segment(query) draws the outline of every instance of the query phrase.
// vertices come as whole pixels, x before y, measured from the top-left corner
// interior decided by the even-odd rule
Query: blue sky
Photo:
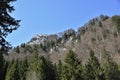
[[[21,20],[20,24],[21,26],[15,31],[8,36],[7,39],[13,46],[20,45],[21,43],[25,43],[29,41],[35,34],[52,34],[56,33],[61,32],[70,28],[72,28],[76,30],[81,26],[83,25],[91,19],[100,15],[101,14],[107,15],[110,16],[118,14],[120,14],[120,0],[17,0],[17,2],[12,3],[14,6],[16,10],[12,13],[12,16],[16,18]]]

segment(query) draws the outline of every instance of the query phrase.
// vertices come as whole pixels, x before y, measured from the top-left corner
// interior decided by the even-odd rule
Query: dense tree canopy
[[[9,61],[5,61],[3,57],[3,53],[4,53],[10,49],[10,45],[9,42],[6,41],[6,37],[20,26],[19,25],[20,20],[17,20],[10,15],[15,9],[14,10],[14,6],[11,5],[11,2],[17,1],[15,0],[0,0],[0,80],[120,80],[120,74],[119,65],[115,62],[112,59],[107,53],[107,52],[104,53],[103,62],[99,63],[99,61],[95,55],[94,51],[91,50],[90,52],[90,56],[87,63],[85,63],[85,65],[82,64],[80,60],[77,56],[73,50],[70,50],[65,57],[63,62],[60,60],[58,64],[54,64],[48,59],[43,56],[41,56],[39,55],[37,50],[31,48],[30,46],[23,44],[20,46],[22,47],[29,51],[30,53],[34,53],[34,56],[29,59],[26,57],[23,59],[18,59]],[[112,19],[117,28],[118,32],[120,32],[120,16],[113,16]],[[71,30],[69,31],[63,35],[63,39],[66,40],[72,36],[73,37],[75,37],[76,34],[75,31]],[[45,46],[41,45],[40,46],[44,51],[48,51],[47,47],[52,47],[53,49],[54,42],[51,42],[51,44],[47,42]],[[83,28],[78,31],[79,36],[76,36],[80,39],[81,39],[81,35],[85,34],[86,29],[84,28]],[[109,17],[101,16],[100,15],[100,19],[103,21],[107,19]],[[19,45],[16,49],[16,52],[20,53],[19,47]],[[99,26],[102,27],[102,23],[100,21]],[[61,38],[56,42],[60,42],[62,40]],[[93,24],[95,20],[92,20],[92,22]],[[32,76],[31,74],[32,72]]]
[[[117,29],[117,32],[120,33],[120,16],[118,15],[114,15],[116,16],[112,16],[112,21],[115,25]]]
[[[14,10],[14,6],[11,5],[11,2],[17,1],[15,0],[0,0],[0,47],[2,50],[6,50],[10,48],[9,45],[9,44],[5,39],[8,35],[8,34],[12,33],[12,31],[16,30],[19,26],[19,24],[20,20],[17,20],[10,15],[15,9]]]
[[[8,62],[8,65],[4,66],[3,67],[3,68],[0,68],[2,73],[0,73],[0,79],[5,80],[120,80],[120,73],[119,66],[113,61],[109,55],[105,52],[103,58],[103,62],[101,63],[99,63],[99,61],[95,55],[94,51],[91,50],[90,53],[90,57],[88,58],[88,62],[84,64],[82,64],[80,60],[77,56],[77,55],[74,51],[70,50],[65,57],[63,62],[61,60],[56,64],[54,64],[48,59],[43,56],[38,55],[37,51],[36,53],[35,51],[33,54],[30,61],[26,56],[24,60],[13,60]],[[1,67],[1,64],[0,66]]]
[[[10,49],[10,45],[6,40],[5,38],[9,35],[8,34],[12,33],[12,31],[16,30],[19,26],[19,24],[20,20],[17,20],[10,15],[15,9],[14,10],[14,6],[11,5],[11,2],[17,1],[15,0],[0,0],[0,79],[3,80],[5,79],[6,69],[7,68],[5,60],[3,58],[3,53],[7,53],[5,52],[8,51]],[[13,74],[14,74],[14,71],[12,70],[13,73],[11,73],[11,71],[9,71],[11,76]],[[13,68],[16,66],[12,65],[12,69]],[[10,77],[6,80],[11,79]],[[12,80],[14,80],[13,77]]]

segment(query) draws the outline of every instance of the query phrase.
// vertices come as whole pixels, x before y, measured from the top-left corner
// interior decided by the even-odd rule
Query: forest
[[[12,47],[6,39],[7,36],[19,27],[20,20],[17,20],[10,15],[15,9],[14,8],[10,3],[15,1],[17,0],[0,0],[0,80],[120,80],[120,65],[114,61],[110,54],[109,53],[106,49],[103,50],[101,60],[96,57],[96,54],[94,50],[92,50],[92,47],[89,51],[89,59],[88,57],[87,62],[84,63],[81,58],[79,58],[77,54],[71,49],[69,50],[63,60],[59,60],[57,63],[53,63],[50,59],[48,55],[48,57],[44,57],[34,50],[31,57],[25,56],[25,58],[23,59],[15,59],[13,58],[12,60],[6,59],[4,59],[4,55],[8,55]],[[116,27],[116,31],[118,31],[113,35],[118,36],[120,32],[120,16],[113,16],[112,19],[112,21]],[[91,21],[91,25],[95,25],[94,21],[95,20]],[[64,35],[64,36],[65,41],[68,37],[68,35]],[[104,19],[107,19],[103,16],[101,16],[101,18],[104,22]],[[80,34],[84,34],[85,32],[84,28]],[[102,23],[100,21],[98,25],[102,27]],[[43,48],[43,50],[47,48],[41,45]],[[93,37],[92,39],[93,43],[95,40]],[[19,53],[19,50],[17,50],[15,51]],[[81,38],[81,36],[77,36],[80,38]],[[108,33],[110,32],[108,31],[107,31]],[[106,35],[103,36],[106,37]]]
[[[38,55],[35,51],[33,55],[32,53],[32,58],[29,60],[26,56],[26,58],[22,60],[19,60],[5,61],[1,56],[0,61],[0,80],[120,80],[120,66],[114,61],[112,59],[109,55],[107,51],[104,51],[102,58],[103,58],[101,62],[99,61],[95,55],[94,51],[91,50],[90,53],[89,57],[86,63],[85,64],[77,57],[76,53],[71,50],[70,50],[65,57],[63,63],[60,59],[58,63],[53,63],[48,59],[50,58],[46,58],[43,56],[38,56]]]

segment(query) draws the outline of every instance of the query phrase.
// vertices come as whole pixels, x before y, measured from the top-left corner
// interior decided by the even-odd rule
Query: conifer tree
[[[4,69],[5,65],[5,63],[3,57],[3,53],[7,53],[5,52],[8,51],[10,49],[10,45],[6,40],[5,38],[9,35],[8,34],[12,33],[12,31],[16,30],[19,26],[19,24],[20,20],[17,20],[10,15],[15,9],[14,10],[14,6],[11,5],[11,2],[17,1],[15,0],[0,0],[0,79],[5,80],[1,78],[4,77],[3,74],[5,70],[4,71],[5,67]]]
[[[15,66],[16,68],[16,63],[13,59],[9,64],[7,71],[6,78],[5,80],[16,80],[15,75],[15,70],[16,72]]]
[[[5,62],[3,58],[3,56],[4,55],[0,54],[0,78],[3,79],[3,75],[4,71],[3,73],[4,70],[4,66]]]
[[[56,67],[56,74],[57,80],[61,80],[62,72],[62,63],[60,59]]]
[[[105,79],[108,80],[120,80],[120,71],[119,71],[117,63],[113,61],[109,54],[108,55],[108,51],[104,50],[103,59],[103,66],[105,75]]]
[[[114,15],[116,16],[112,16],[112,21],[115,25],[117,30],[117,33],[120,33],[120,16],[118,15]]]
[[[19,26],[19,24],[20,20],[15,20],[15,18],[14,18],[10,15],[15,9],[14,10],[14,6],[11,5],[11,2],[17,1],[15,0],[0,0],[0,47],[2,50],[6,50],[10,48],[9,45],[9,43],[4,39],[9,35],[7,34],[12,33],[12,31],[16,30]]]
[[[16,66],[16,74],[14,74],[18,76],[18,80],[26,80],[26,75],[28,66],[28,62],[26,57],[24,60],[19,61],[17,65]]]
[[[30,70],[31,69],[36,72],[37,76],[38,79],[39,77],[39,80],[56,80],[55,77],[56,79],[55,71],[54,67],[51,61],[46,59],[42,56],[40,56],[35,52],[34,52],[32,61],[30,66]]]
[[[2,72],[2,77],[0,77],[2,80],[5,80],[6,78],[7,71],[9,63],[10,62],[6,61],[4,63],[3,74]]]
[[[91,49],[90,54],[90,58],[88,60],[87,64],[85,66],[85,74],[84,78],[87,80],[104,80],[104,78],[103,69],[102,69],[98,60],[97,57],[95,57],[94,53]]]
[[[40,80],[55,80],[55,76],[56,78],[55,73],[55,72],[53,68],[54,68],[51,62],[47,60],[43,57],[43,56],[39,58],[37,64],[36,63],[37,67],[36,69],[35,69],[37,73]]]
[[[62,80],[78,80],[82,79],[81,75],[82,77],[81,70],[82,72],[81,63],[77,57],[77,56],[71,49],[68,54],[66,56],[64,60],[65,64],[66,63],[63,67],[62,72]]]

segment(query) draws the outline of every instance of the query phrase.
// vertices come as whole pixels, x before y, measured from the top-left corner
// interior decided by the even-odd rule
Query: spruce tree
[[[18,69],[18,73],[15,74],[18,74],[20,80],[26,80],[26,75],[28,67],[28,62],[26,57],[24,60],[19,61],[19,63],[17,69]]]
[[[109,54],[108,55],[108,51],[104,50],[103,59],[103,66],[105,75],[105,79],[108,80],[120,80],[120,71],[119,71],[117,63],[113,61]]]
[[[81,75],[82,68],[81,67],[81,63],[77,57],[77,56],[71,49],[68,54],[67,52],[67,54],[64,60],[65,64],[62,69],[62,80],[78,80],[82,79],[82,73]]]
[[[56,77],[55,70],[53,65],[51,61],[47,59],[44,58],[44,56],[39,56],[35,51],[32,58],[32,61],[29,68],[30,70],[33,69],[31,70],[37,74],[38,75],[36,75],[39,80],[57,80],[55,79]]]
[[[62,63],[60,59],[56,67],[56,73],[57,77],[56,75],[57,79],[57,80],[61,80],[62,72]]]
[[[5,39],[8,35],[8,34],[12,33],[12,31],[16,30],[19,26],[19,24],[20,20],[17,20],[10,15],[15,9],[14,10],[14,6],[11,5],[11,2],[17,1],[15,0],[0,0],[0,48],[3,50],[8,50],[10,48],[9,45],[9,44]]]
[[[98,60],[96,56],[95,57],[95,53],[91,50],[90,52],[90,56],[86,65],[85,66],[85,74],[84,78],[87,80],[104,80],[104,78],[103,69],[102,69]]]
[[[4,67],[5,62],[3,58],[3,56],[4,55],[0,54],[0,78],[3,79]]]
[[[5,52],[7,51],[11,48],[9,43],[7,42],[5,38],[9,35],[8,34],[12,33],[12,31],[16,30],[19,26],[19,24],[20,20],[17,20],[10,15],[15,9],[14,10],[14,6],[11,5],[11,2],[17,1],[15,0],[0,0],[0,78],[3,80],[5,80],[1,78],[4,77],[3,74],[5,70],[4,71],[5,67],[4,69],[5,65],[4,66],[5,63],[3,57],[3,53],[7,53]]]
[[[116,16],[112,16],[112,21],[113,23],[116,27],[118,33],[120,33],[120,16],[118,15],[114,15]]]
[[[6,78],[5,80],[16,80],[16,73],[15,75],[16,69],[16,63],[13,59],[9,64],[7,71]]]
[[[37,65],[37,68],[35,70],[37,73],[40,80],[55,80],[56,77],[55,74],[54,68],[52,63],[48,60],[47,60],[42,56],[40,57],[39,58],[36,65]]]

